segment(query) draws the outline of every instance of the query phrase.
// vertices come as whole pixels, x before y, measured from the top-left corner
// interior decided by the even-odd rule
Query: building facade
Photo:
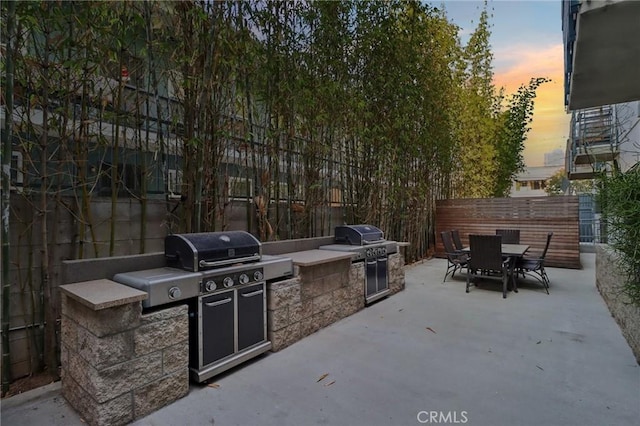
[[[565,166],[569,180],[592,179],[600,172],[606,172],[616,168],[624,173],[640,160],[640,42],[640,2],[629,0],[588,1],[565,0],[562,4],[562,24],[564,48],[565,88],[565,105],[572,115],[570,134],[566,147]]]

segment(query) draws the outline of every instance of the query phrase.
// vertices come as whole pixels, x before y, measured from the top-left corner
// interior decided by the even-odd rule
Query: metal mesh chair
[[[441,231],[441,236],[447,258],[447,269],[443,281],[444,282],[446,281],[446,277],[451,273],[452,279],[457,270],[461,270],[462,268],[466,268],[468,263],[468,254],[459,252],[454,248],[452,240],[450,231]]]
[[[460,251],[464,248],[460,238],[459,231],[455,229],[451,231],[451,235],[456,251]]]
[[[531,257],[525,256],[517,260],[515,267],[517,271],[523,275],[527,274],[535,278],[542,283],[548,295],[549,293],[549,279],[544,268],[545,257],[549,247],[553,232],[549,232],[547,235],[547,240],[543,251],[541,255],[537,257]]]
[[[508,282],[511,272],[511,258],[503,259],[501,246],[502,244],[502,236],[498,235],[474,235],[469,235],[470,251],[470,256],[467,268],[467,273],[466,292],[469,293],[470,282],[473,276],[474,281],[480,279],[478,272],[487,271],[494,271],[499,273],[499,276],[483,275],[482,278],[501,278],[503,286],[503,298],[507,298]]]
[[[502,244],[520,244],[520,229],[496,229],[496,235],[502,236]]]

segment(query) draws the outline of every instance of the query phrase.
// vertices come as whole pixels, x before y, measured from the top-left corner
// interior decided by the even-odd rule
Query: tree
[[[524,170],[523,152],[527,134],[530,130],[530,124],[533,118],[534,101],[537,88],[542,84],[551,80],[539,77],[532,78],[527,85],[521,85],[516,93],[510,97],[508,109],[500,114],[501,122],[496,140],[496,163],[500,166],[496,168],[495,184],[493,196],[500,197],[508,196],[512,183],[518,173]]]
[[[478,25],[463,50],[458,65],[458,77],[460,85],[458,103],[458,124],[456,130],[457,145],[455,151],[459,157],[460,164],[456,192],[460,197],[487,197],[495,194],[495,178],[497,170],[495,136],[498,129],[498,115],[501,99],[496,93],[493,83],[493,55],[490,48],[489,38],[491,34],[486,6],[481,13]]]
[[[563,195],[568,185],[568,181],[566,177],[566,173],[564,169],[560,169],[549,178],[546,182],[545,192],[550,196]]]

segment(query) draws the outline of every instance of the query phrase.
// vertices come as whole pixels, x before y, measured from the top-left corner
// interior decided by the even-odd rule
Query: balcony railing
[[[570,179],[589,179],[595,177],[596,173],[607,170],[609,163],[617,158],[619,151],[615,121],[615,109],[609,105],[596,108],[581,110],[573,112],[571,122],[571,135],[567,143],[566,169]]]

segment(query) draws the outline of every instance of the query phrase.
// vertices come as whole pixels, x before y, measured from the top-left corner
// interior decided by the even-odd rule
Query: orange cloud
[[[544,84],[537,90],[531,130],[528,134],[524,153],[525,161],[528,166],[538,166],[544,164],[544,154],[558,148],[564,149],[569,130],[570,115],[565,114],[563,78],[564,71],[563,58],[563,44],[555,44],[550,46],[530,46],[516,45],[494,50],[495,63],[497,64],[494,77],[494,84],[498,87],[504,87],[507,95],[515,93],[520,86],[528,83],[531,78],[540,77],[549,77],[552,81]]]

